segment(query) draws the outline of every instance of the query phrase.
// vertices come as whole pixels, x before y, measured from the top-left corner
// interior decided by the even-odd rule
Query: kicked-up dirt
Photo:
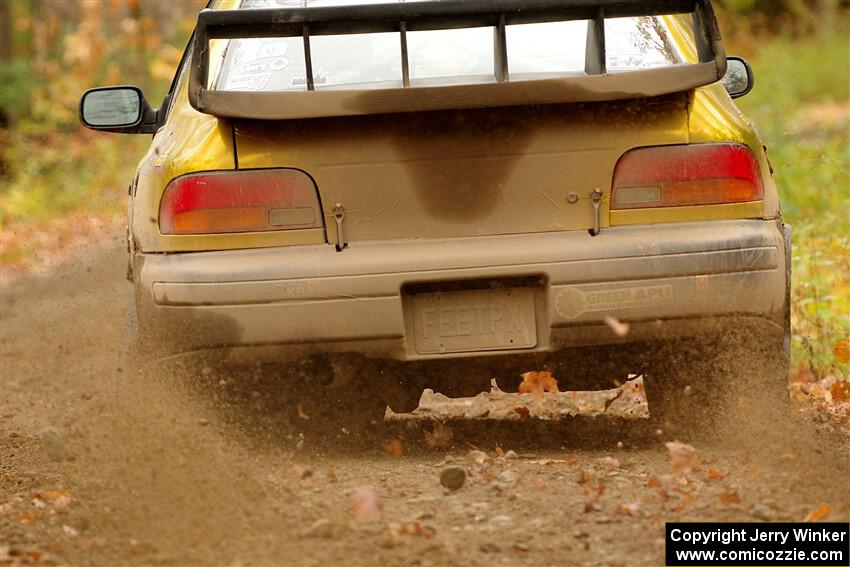
[[[329,437],[305,434],[300,426],[317,419],[281,402],[279,383],[264,373],[231,375],[203,366],[187,369],[160,367],[141,378],[123,370],[120,355],[129,285],[124,279],[125,262],[118,237],[45,273],[18,277],[3,284],[0,377],[0,564],[149,565],[662,565],[665,521],[747,521],[848,520],[850,514],[850,470],[847,435],[798,419],[762,424],[733,441],[718,439],[683,445],[647,425],[641,378],[606,392],[545,394],[542,400],[495,391],[456,401],[428,391],[414,415],[388,417],[364,437],[344,432]]]

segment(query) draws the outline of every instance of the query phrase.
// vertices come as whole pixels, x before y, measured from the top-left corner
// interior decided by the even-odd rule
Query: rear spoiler
[[[198,111],[221,117],[272,120],[537,104],[628,99],[685,91],[720,80],[726,71],[726,58],[710,0],[442,0],[320,7],[222,10],[201,10],[195,32],[189,86],[189,102]],[[210,39],[303,37],[307,90],[272,92],[208,90]],[[370,33],[397,32],[401,40],[402,87],[366,89],[315,89],[310,44],[311,36]],[[482,84],[412,85],[409,74],[407,31],[494,27],[494,81]],[[691,13],[698,62],[610,73],[606,69],[604,18],[669,15]],[[588,20],[585,74],[533,76],[511,81],[505,29],[507,25],[564,21]]]

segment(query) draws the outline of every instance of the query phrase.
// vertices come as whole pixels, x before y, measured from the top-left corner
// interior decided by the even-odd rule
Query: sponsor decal
[[[258,74],[234,76],[229,78],[226,87],[227,90],[258,91],[264,88],[271,76],[271,73],[260,73]]]
[[[615,312],[620,310],[652,306],[668,303],[673,300],[673,290],[670,284],[654,285],[583,290],[576,287],[566,287],[558,292],[555,303],[557,314],[566,319],[574,319],[584,313],[593,312]]]

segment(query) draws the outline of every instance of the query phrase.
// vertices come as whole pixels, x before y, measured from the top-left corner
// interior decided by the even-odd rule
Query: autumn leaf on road
[[[403,453],[403,447],[401,441],[398,439],[392,439],[383,447],[386,453],[394,457],[400,457]]]
[[[530,393],[536,400],[542,400],[544,392],[559,393],[557,381],[550,371],[532,371],[521,374],[522,380],[518,390],[518,394]]]
[[[713,469],[708,469],[706,476],[707,480],[722,480],[725,478],[726,474],[717,470]]]
[[[829,516],[832,512],[831,507],[823,503],[822,505],[810,511],[806,516],[803,521],[806,522],[817,522]]]
[[[601,481],[595,481],[593,482],[589,482],[585,484],[583,489],[584,497],[584,512],[588,513],[596,509],[596,504],[600,497],[604,491],[604,486]]]
[[[720,503],[726,506],[731,506],[736,505],[741,503],[741,498],[739,494],[733,490],[723,490],[719,496]]]

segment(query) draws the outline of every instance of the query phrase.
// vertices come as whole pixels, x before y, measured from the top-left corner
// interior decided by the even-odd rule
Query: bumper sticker
[[[556,297],[555,305],[557,313],[565,319],[574,319],[584,313],[593,312],[614,312],[620,310],[658,305],[671,302],[673,298],[673,290],[670,284],[627,287],[603,289],[584,291],[574,287],[567,287],[559,291]]]

